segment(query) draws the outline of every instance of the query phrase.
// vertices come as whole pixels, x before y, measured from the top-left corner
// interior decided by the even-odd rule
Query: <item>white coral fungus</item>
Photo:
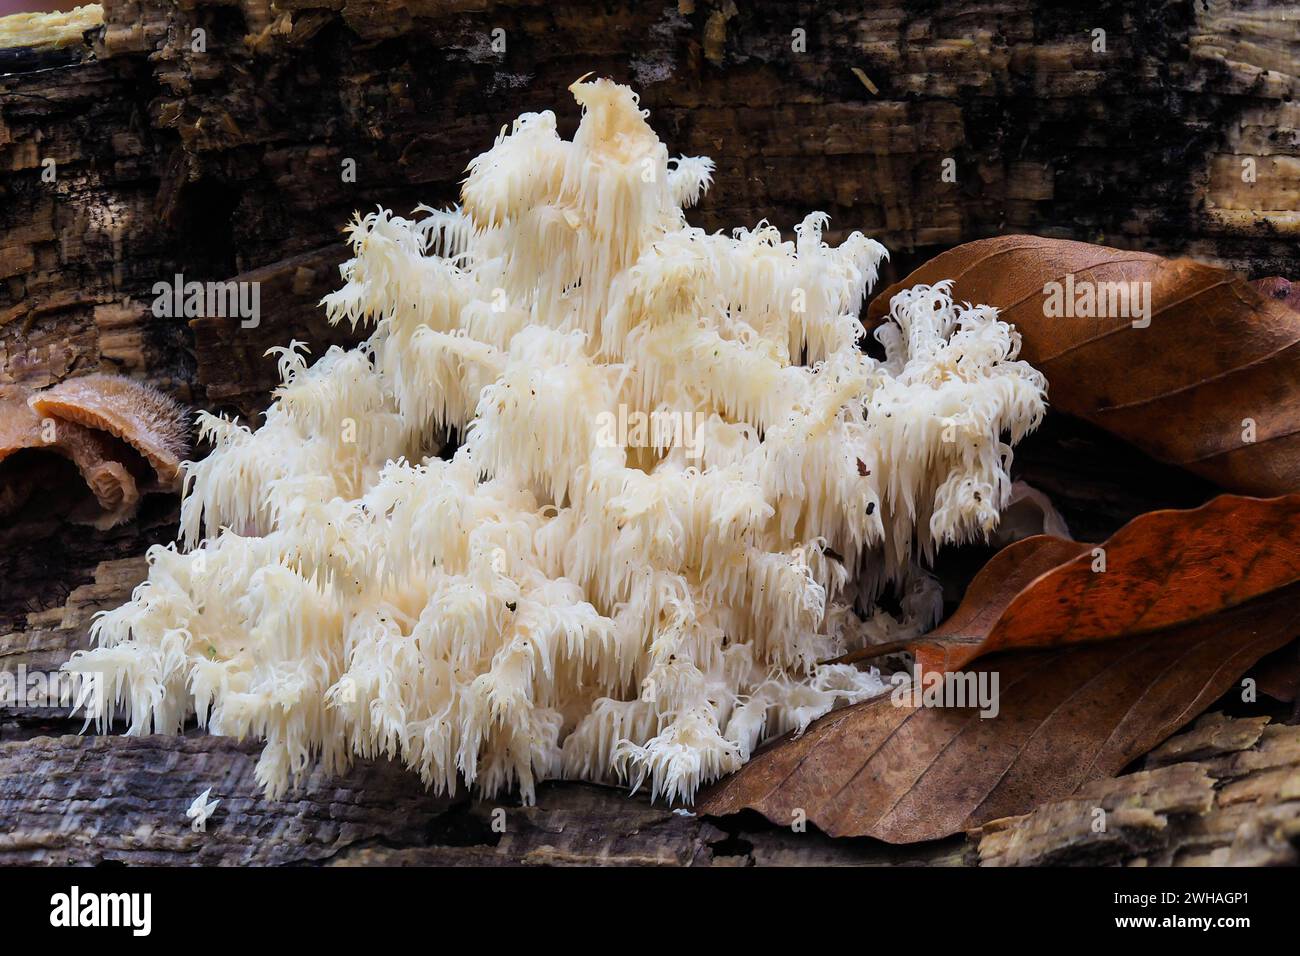
[[[186,816],[191,822],[191,830],[198,833],[206,832],[206,823],[213,815],[222,800],[209,800],[212,788],[208,788],[195,798],[186,812]]]
[[[886,250],[856,231],[834,249],[823,242],[824,213],[808,215],[788,242],[768,223],[727,236],[689,227],[682,213],[710,184],[710,160],[668,157],[629,88],[598,80],[573,85],[584,116],[572,142],[559,138],[553,113],[524,114],[470,165],[459,208],[402,219],[382,210],[354,220],[343,288],[323,300],[331,320],[374,324],[369,340],[349,352],[334,347],[310,365],[296,342],[278,352],[283,383],[260,429],[201,414],[212,455],[186,467],[181,548],[151,548],[149,578],[126,605],[96,620],[97,646],[69,666],[108,674],[107,698],[129,709],[131,733],[178,732],[191,712],[214,733],[265,739],[256,777],[274,797],[318,762],[338,770],[354,756],[393,755],[441,792],[464,780],[488,796],[514,786],[531,802],[537,781],[557,777],[649,783],[653,795],[690,803],[698,786],[741,766],[758,743],[886,688],[877,672],[819,663],[860,645],[934,623],[936,588],[919,566],[939,545],[988,534],[1009,494],[1010,446],[1042,418],[1045,380],[1017,356],[1019,336],[989,308],[954,305],[945,284],[900,293],[878,337],[885,361],[862,352],[857,314]],[[699,422],[697,444],[602,440],[598,424],[620,411],[671,413]],[[874,606],[889,585],[903,596],[901,620]]]

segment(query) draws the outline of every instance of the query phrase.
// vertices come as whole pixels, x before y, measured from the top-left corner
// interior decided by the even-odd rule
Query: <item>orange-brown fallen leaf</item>
[[[988,657],[963,678],[998,677],[997,715],[983,720],[976,708],[916,706],[908,695],[898,703],[888,694],[825,716],[798,738],[785,738],[756,754],[746,766],[701,796],[696,812],[718,816],[752,808],[781,826],[805,819],[832,836],[869,836],[897,844],[936,839],[1003,817],[1025,813],[1044,802],[1067,796],[1089,781],[1114,774],[1181,728],[1226,691],[1255,661],[1289,641],[1300,627],[1300,585],[1295,585],[1196,622],[1121,641]]]
[[[888,650],[911,649],[924,670],[955,670],[984,655],[1005,650],[1026,650],[1125,637],[1196,620],[1300,581],[1300,494],[1268,499],[1223,495],[1196,509],[1152,511],[1129,522],[1101,546],[1040,535],[1024,539],[998,552],[973,579],[957,611],[936,629],[920,637],[893,645],[871,647],[845,656],[841,661],[862,660]]]
[[[1300,313],[1287,304],[1292,289],[1274,278],[1258,287],[1232,273],[1200,263],[1070,241],[1028,236],[1009,236],[967,243],[941,254],[877,296],[869,305],[866,323],[871,328],[886,316],[892,296],[903,287],[952,279],[954,300],[995,305],[1023,337],[1021,356],[1047,375],[1053,407],[1096,423],[1162,461],[1182,466],[1229,489],[1264,496],[1300,491]],[[1123,315],[1120,287],[1139,293]],[[1050,305],[1069,302],[1071,315],[1048,315]],[[1102,317],[1077,313],[1096,310],[1098,292],[1106,299]],[[1133,305],[1142,298],[1149,304],[1149,324]],[[1082,297],[1092,289],[1093,309]]]

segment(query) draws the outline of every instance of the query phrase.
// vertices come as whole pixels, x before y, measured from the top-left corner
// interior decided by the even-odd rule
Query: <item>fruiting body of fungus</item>
[[[207,821],[211,818],[222,800],[209,800],[212,788],[208,788],[195,798],[186,812],[186,816],[191,822],[191,832],[201,833],[206,832]]]
[[[115,375],[92,374],[66,380],[31,396],[28,403],[37,414],[73,422],[107,433],[125,442],[148,462],[162,487],[171,487],[178,481],[181,462],[188,453],[186,413],[179,403],[146,384]]]
[[[135,515],[142,493],[177,490],[180,464],[188,452],[184,407],[147,385],[114,375],[94,374],[66,381],[32,394],[16,386],[0,387],[0,464],[8,460],[0,474],[0,519],[11,519],[47,477],[40,468],[28,465],[17,467],[11,457],[19,452],[46,452],[71,460],[95,498],[90,508],[76,507],[71,512],[72,519],[106,530]]]
[[[856,232],[835,249],[821,241],[825,215],[810,214],[787,242],[767,223],[726,236],[689,227],[682,212],[710,183],[709,160],[668,157],[627,88],[601,80],[572,87],[584,114],[572,143],[559,138],[552,113],[524,114],[470,165],[459,208],[405,220],[382,210],[354,220],[343,288],[324,299],[331,320],[374,324],[369,340],[349,352],[334,347],[309,366],[296,342],[278,352],[283,383],[260,429],[201,414],[212,455],[185,468],[183,548],[151,548],[149,578],[129,603],[95,621],[96,648],[68,666],[107,674],[107,697],[129,709],[132,732],[178,732],[190,711],[215,733],[264,738],[257,779],[275,796],[317,762],[339,769],[354,755],[398,757],[441,792],[464,780],[488,795],[516,785],[530,801],[537,780],[558,777],[649,783],[654,795],[689,802],[699,785],[742,765],[759,742],[885,689],[879,673],[817,662],[934,623],[939,592],[919,565],[938,545],[988,534],[1009,494],[1010,447],[1043,415],[1044,378],[1016,357],[1019,337],[988,308],[953,305],[945,284],[901,293],[878,336],[887,356],[879,362],[859,349],[858,311],[885,249]],[[597,424],[620,408],[694,416],[699,443],[607,441]],[[889,584],[903,595],[900,618],[874,607]],[[464,442],[444,459],[438,441],[452,431]]]

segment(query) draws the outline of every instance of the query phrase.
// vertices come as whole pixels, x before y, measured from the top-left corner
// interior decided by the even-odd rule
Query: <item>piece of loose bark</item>
[[[1264,500],[1223,494],[1197,509],[1152,511],[1131,521],[1100,546],[1043,536],[1024,539],[998,552],[975,577],[957,611],[933,631],[916,639],[856,651],[838,660],[846,663],[900,649],[911,649],[923,670],[956,670],[985,654],[1122,638],[1200,619],[1300,580],[1300,494]]]
[[[1236,719],[1209,713],[1185,734],[1175,738],[1149,756],[1143,771],[1086,785],[1067,799],[1046,803],[1029,814],[992,821],[969,835],[977,842],[981,866],[1096,865],[1219,866],[1297,865],[1300,854],[1300,727],[1269,723],[1267,717]]]
[[[28,405],[26,394],[14,386],[0,391],[0,509],[0,518],[9,519],[40,490],[37,483],[48,477],[38,467],[45,454],[57,455],[73,462],[99,507],[88,511],[74,511],[74,516],[101,529],[113,527],[134,514],[141,494],[127,459],[136,455],[128,449],[124,451],[112,437],[74,421],[44,419]]]
[[[708,866],[824,865],[929,866],[1105,864],[1296,863],[1298,853],[1285,836],[1300,827],[1300,805],[1287,784],[1300,770],[1300,728],[1211,714],[1165,748],[1178,763],[1093,783],[1024,817],[1001,818],[966,836],[917,845],[891,846],[868,839],[835,840],[811,828],[777,827],[750,815],[720,819],[673,812],[619,789],[572,782],[543,783],[535,807],[519,807],[512,801],[448,801],[427,795],[418,779],[395,763],[362,761],[341,778],[317,773],[286,801],[266,801],[252,777],[258,747],[215,737],[44,737],[0,744],[0,800],[8,827],[0,836],[0,864],[164,864],[527,865],[658,864]],[[192,834],[183,812],[196,793],[210,786],[223,803],[203,834]],[[1106,832],[1095,831],[1097,806],[1107,809]],[[1212,788],[1212,806],[1204,810],[1206,780]]]
[[[832,836],[871,836],[896,844],[935,839],[1006,816],[1025,813],[1047,801],[1067,797],[1090,781],[1111,776],[1175,732],[1226,691],[1255,661],[1293,638],[1300,626],[1300,584],[1190,624],[1124,640],[1045,651],[991,656],[960,676],[972,691],[977,680],[996,692],[997,714],[983,720],[977,707],[918,707],[910,693],[890,693],[824,717],[799,737],[787,737],[757,754],[750,763],[700,797],[698,811],[718,816],[752,808],[776,823],[788,824],[802,816]]]
[[[122,376],[98,373],[69,379],[33,395],[27,400],[36,414],[77,423],[120,439],[148,461],[163,488],[177,485],[181,461],[188,456],[186,410],[180,404],[151,386]]]
[[[114,861],[137,865],[257,865],[319,861],[358,841],[371,840],[420,843],[428,820],[453,802],[429,794],[416,776],[387,761],[358,761],[343,778],[317,771],[283,800],[267,800],[255,778],[258,747],[228,738],[208,736],[90,737],[62,736],[0,744],[0,802],[5,826],[0,837],[0,865],[33,864],[69,865]],[[202,834],[193,832],[185,813],[195,797],[208,787],[221,803]]]
[[[1199,764],[1187,763],[1152,771],[1145,771],[1119,778],[1094,781],[1067,800],[1049,802],[1028,814],[990,822],[976,831],[981,866],[1114,865],[1127,856],[1154,853],[1166,842],[1169,817],[1206,814],[1214,805],[1214,781]]]
[[[1071,241],[1019,235],[968,242],[940,255],[879,294],[868,307],[867,324],[872,327],[884,319],[893,295],[907,286],[953,280],[953,299],[996,306],[1018,330],[1024,343],[1020,355],[1046,375],[1053,406],[1096,423],[1165,462],[1180,465],[1231,490],[1270,496],[1300,490],[1300,313],[1231,272],[1195,262]],[[1077,305],[1083,290],[1092,289],[1108,297],[1103,316],[1049,314],[1049,302],[1058,287],[1064,299],[1070,286],[1077,292],[1068,298]],[[1150,314],[1122,308],[1115,283],[1146,298]]]
[[[149,385],[117,375],[93,374],[67,380],[35,394],[17,386],[0,386],[0,519],[12,519],[41,489],[56,497],[69,495],[69,487],[57,487],[43,452],[72,460],[99,507],[76,507],[71,513],[72,519],[104,530],[120,524],[136,513],[142,493],[179,491],[181,462],[189,453],[185,407]]]

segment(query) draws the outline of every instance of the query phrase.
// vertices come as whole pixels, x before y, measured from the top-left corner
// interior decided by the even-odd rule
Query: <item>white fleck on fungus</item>
[[[1009,493],[1011,448],[1044,414],[1044,378],[1018,360],[1019,336],[990,309],[953,304],[945,283],[900,293],[878,337],[883,361],[861,351],[858,311],[886,250],[855,231],[835,248],[823,241],[825,214],[808,215],[789,242],[767,222],[723,236],[688,226],[682,211],[709,185],[710,161],[667,156],[630,89],[604,80],[573,85],[584,115],[572,142],[560,139],[552,112],[524,114],[470,165],[459,208],[404,219],[382,210],[354,219],[343,287],[323,300],[331,320],[373,324],[369,340],[349,352],[335,347],[309,365],[298,342],[278,351],[282,383],[260,429],[200,414],[213,454],[185,468],[181,547],[151,548],[149,578],[128,603],[95,621],[96,649],[73,658],[72,669],[106,673],[108,700],[128,709],[131,733],[178,732],[191,711],[214,733],[265,739],[256,778],[274,796],[318,763],[337,770],[354,756],[392,755],[441,792],[463,779],[487,796],[517,785],[530,802],[538,780],[557,777],[648,783],[653,796],[689,803],[700,785],[741,766],[760,742],[887,689],[878,672],[817,662],[934,623],[939,590],[920,567],[941,544],[987,535]],[[602,440],[597,424],[623,408],[698,422],[697,444]],[[897,618],[875,606],[888,586],[902,597]]]
[[[186,812],[186,817],[191,820],[191,831],[198,833],[206,832],[206,823],[214,814],[221,801],[217,800],[209,801],[212,788],[208,788],[196,797]]]

